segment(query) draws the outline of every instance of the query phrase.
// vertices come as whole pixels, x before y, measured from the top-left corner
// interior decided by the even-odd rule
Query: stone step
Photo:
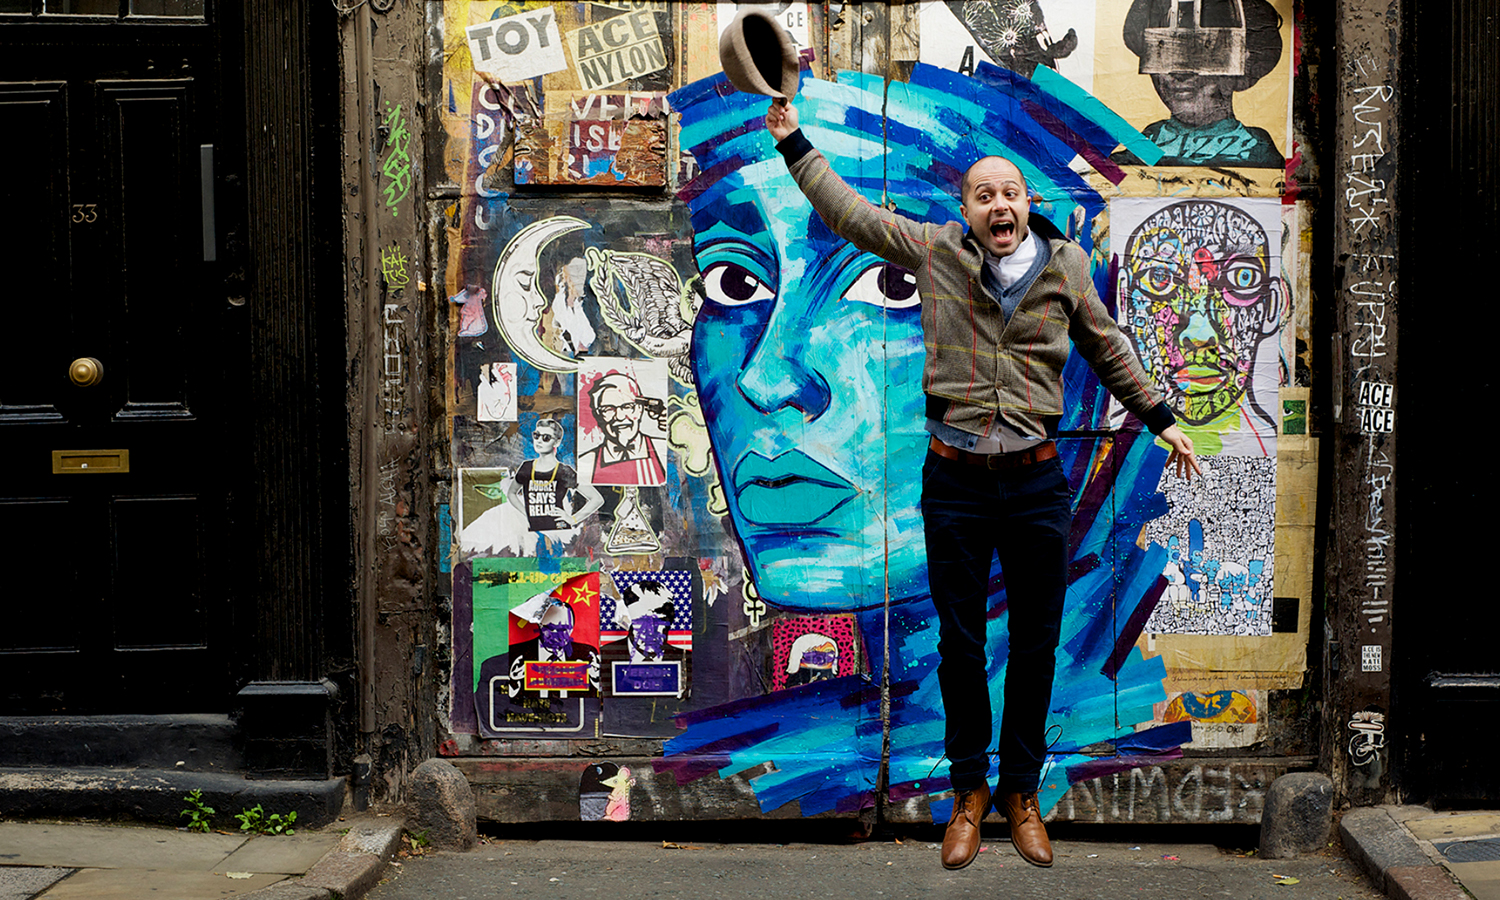
[[[231,772],[244,768],[243,755],[237,743],[237,728],[230,716],[215,714],[170,715],[62,716],[0,717],[0,767],[139,767],[209,772]]]
[[[211,821],[213,828],[237,832],[239,825],[233,815],[260,804],[264,814],[297,812],[297,826],[318,827],[336,820],[345,803],[346,785],[344,778],[296,780],[248,778],[240,774],[190,771],[181,768],[29,767],[25,768],[0,768],[0,809],[10,818],[123,818],[176,826],[184,824],[185,797],[191,790],[201,790],[203,803],[217,810]]]

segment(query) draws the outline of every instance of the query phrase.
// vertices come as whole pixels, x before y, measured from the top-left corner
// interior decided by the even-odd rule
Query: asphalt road
[[[594,840],[609,833],[581,823],[573,829],[583,840],[516,830],[494,833],[473,853],[437,853],[402,859],[368,896],[373,900],[480,900],[503,897],[609,900],[644,898],[766,898],[778,900],[845,898],[901,898],[994,897],[1014,900],[1121,900],[1125,898],[1271,900],[1378,900],[1382,897],[1335,847],[1318,855],[1291,860],[1262,860],[1243,849],[1200,842],[1232,840],[1253,849],[1255,831],[1222,832],[1211,828],[1165,832],[1145,828],[1097,837],[1077,828],[1054,842],[1056,864],[1041,870],[1022,861],[1008,842],[1004,825],[987,826],[984,848],[974,865],[953,873],[939,866],[939,831],[873,838],[863,841],[803,839],[783,844],[752,841],[808,837],[776,833],[774,824],[745,839],[730,840],[692,824],[653,834],[632,833],[629,840]],[[692,840],[694,832],[715,840]]]

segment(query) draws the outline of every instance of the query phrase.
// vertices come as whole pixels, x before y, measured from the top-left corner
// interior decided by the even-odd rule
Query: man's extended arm
[[[772,104],[766,118],[766,124],[798,185],[828,228],[860,249],[912,270],[920,266],[937,226],[913,220],[873,205],[846,184],[833,170],[800,130],[795,107]]]
[[[1141,397],[1157,402],[1149,410],[1135,410],[1147,427],[1172,448],[1167,463],[1169,469],[1175,463],[1179,477],[1191,478],[1193,473],[1202,474],[1195,457],[1193,443],[1177,424],[1169,408],[1159,400],[1159,391],[1151,383],[1128,341],[1099,298],[1091,280],[1083,279],[1078,308],[1071,318],[1070,337],[1105,386],[1128,407],[1142,402]],[[1131,397],[1137,398],[1135,404],[1128,402]]]

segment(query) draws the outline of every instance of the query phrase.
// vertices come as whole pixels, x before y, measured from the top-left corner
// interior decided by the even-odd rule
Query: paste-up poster
[[[1164,0],[1099,0],[1096,30],[1098,40],[1092,93],[1159,147],[1164,155],[1155,165],[1282,169],[1289,146],[1292,0],[1203,0],[1189,4]],[[1139,162],[1126,150],[1114,157],[1121,163]]]
[[[692,560],[671,558],[666,569],[615,571],[603,579],[604,597],[601,603],[600,636],[604,675],[605,717],[604,730],[611,735],[658,736],[676,733],[670,717],[690,695],[695,608],[700,606],[702,578]]]
[[[513,422],[517,420],[518,411],[517,400],[517,368],[515,363],[497,362],[481,365],[477,386],[477,419],[482,422]]]
[[[1168,500],[1169,512],[1145,525],[1142,539],[1167,548],[1168,560],[1163,573],[1168,584],[1145,625],[1147,633],[1263,636],[1272,634],[1275,553],[1276,459],[1223,456],[1204,460],[1204,477],[1189,482],[1164,472],[1160,488]]]
[[[457,497],[460,559],[475,556],[535,556],[537,536],[529,531],[525,510],[508,497],[514,474],[509,467],[459,468]]]
[[[480,735],[490,738],[530,734],[570,735],[588,733],[599,715],[598,680],[599,576],[584,559],[564,558],[544,562],[533,559],[478,559],[473,561],[473,656],[475,668],[475,702]]]
[[[667,362],[661,359],[593,358],[580,360],[578,372],[578,471],[581,482],[596,485],[631,486],[658,486],[666,484],[668,388]]]
[[[862,672],[855,618],[848,614],[801,616],[775,620],[772,626],[773,669],[772,690],[779,690]]]
[[[979,62],[989,62],[1031,78],[1037,66],[1050,68],[1086,89],[1093,80],[1095,8],[1094,0],[928,0],[919,6],[920,61],[971,75]]]
[[[1280,330],[1290,301],[1281,276],[1281,203],[1275,198],[1166,199],[1122,198],[1110,202],[1112,249],[1119,263],[1118,314],[1121,328],[1136,348],[1142,362],[1201,456],[1227,455],[1268,457],[1275,455],[1281,379]]]

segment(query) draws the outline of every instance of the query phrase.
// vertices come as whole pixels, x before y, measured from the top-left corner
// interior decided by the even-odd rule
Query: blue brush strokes
[[[695,329],[694,372],[737,533],[766,602],[789,608],[856,611],[871,672],[881,672],[889,637],[889,786],[894,800],[927,795],[935,820],[945,820],[949,804],[934,796],[946,790],[935,612],[927,592],[916,474],[925,448],[920,387],[920,325],[897,308],[874,318],[839,299],[852,277],[871,262],[831,234],[807,209],[763,127],[766,98],[739,94],[716,75],[672,93],[670,103],[681,115],[681,143],[693,153],[701,170],[679,193],[691,211],[700,272],[728,265],[774,297],[721,307],[707,301]],[[1069,165],[1075,151],[1030,116],[1025,103],[1039,106],[1106,155],[1117,141],[1133,146],[1144,139],[1086,93],[1010,75],[976,80],[918,63],[908,84],[845,71],[833,82],[805,78],[796,103],[804,130],[842,176],[874,203],[890,203],[909,217],[936,223],[956,219],[961,173],[977,158],[995,153],[1013,159],[1045,201],[1033,208],[1092,250],[1092,222],[1104,208],[1102,198]],[[1152,705],[1163,700],[1164,664],[1129,646],[1159,592],[1166,550],[1134,545],[1142,525],[1167,509],[1156,488],[1167,451],[1148,438],[1084,435],[1059,440],[1059,449],[1075,495],[1073,576],[1065,609],[1050,723],[1061,728],[1040,797],[1046,810],[1068,789],[1067,770],[1095,758],[1081,752],[1112,741],[1131,752],[1170,753],[1187,738],[1181,728],[1134,733],[1134,724],[1152,721]],[[881,762],[882,727],[878,680],[847,676],[682,715],[683,734],[666,743],[667,763],[727,776],[770,763],[772,770],[751,780],[761,809],[768,812],[796,800],[803,815],[871,805]],[[823,532],[767,529],[764,512],[739,508],[729,474],[752,451],[768,459],[805,448],[860,490],[857,518],[877,531],[827,523]],[[1103,419],[1108,400],[1076,355],[1063,375],[1070,407],[1063,428],[1090,432]],[[1008,648],[1003,572],[993,578],[990,688],[999,720]],[[872,397],[840,394],[853,375],[876,378]],[[848,448],[879,448],[873,470]],[[1108,288],[1107,264],[1095,253],[1095,284]],[[745,403],[775,387],[785,396]]]

